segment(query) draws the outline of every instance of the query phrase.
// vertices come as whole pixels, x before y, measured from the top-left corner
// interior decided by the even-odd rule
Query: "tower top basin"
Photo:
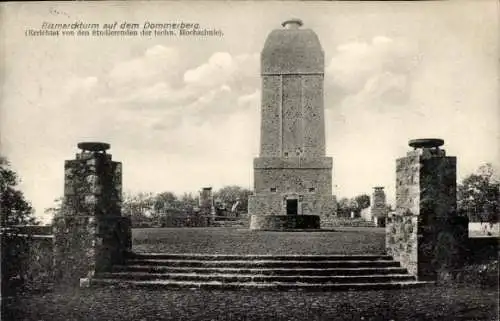
[[[292,18],[283,22],[282,25],[284,28],[291,29],[296,29],[302,26],[303,25],[303,21],[300,19],[296,18]]]
[[[409,141],[409,146],[415,148],[436,148],[441,146],[445,144],[443,139],[435,138],[423,138],[421,139],[414,139]]]
[[[77,144],[77,146],[78,148],[84,150],[82,151],[101,152],[108,150],[110,148],[110,144],[101,142],[81,142]]]

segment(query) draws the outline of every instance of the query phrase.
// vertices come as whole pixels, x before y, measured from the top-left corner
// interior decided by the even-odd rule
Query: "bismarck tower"
[[[323,94],[324,72],[324,53],[318,38],[312,30],[301,28],[303,24],[298,18],[283,22],[282,29],[273,30],[268,36],[261,54],[261,74],[262,82],[260,156],[254,159],[254,193],[249,199],[248,209],[251,216],[250,229],[264,229],[277,230],[289,228],[319,228],[320,222],[335,214],[336,203],[332,191],[332,157],[325,157],[325,128]]]

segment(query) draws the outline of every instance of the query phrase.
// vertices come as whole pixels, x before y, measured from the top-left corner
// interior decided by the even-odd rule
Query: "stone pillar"
[[[76,159],[65,161],[65,177],[64,198],[61,215],[54,218],[54,252],[55,264],[59,278],[64,282],[77,283],[79,279],[81,284],[89,281],[96,272],[109,271],[113,264],[122,263],[126,252],[131,250],[131,223],[129,217],[121,217],[122,185],[122,163],[112,161],[112,156],[105,151],[111,146],[105,143],[86,142],[77,144],[82,151],[76,155]]]
[[[388,212],[388,208],[386,202],[386,196],[384,191],[384,187],[378,186],[374,187],[374,191],[372,195],[371,210],[370,208],[371,214],[371,220],[375,222],[376,226],[381,227],[385,227],[386,220]]]
[[[213,196],[212,191],[212,187],[205,187],[200,191],[199,204],[200,210],[200,214],[204,217],[206,221],[206,225],[210,225],[214,220],[215,218],[215,210]]]
[[[440,139],[415,139],[408,144],[415,149],[408,152],[406,157],[401,158],[396,160],[396,207],[395,212],[391,213],[387,221],[386,232],[386,246],[388,254],[392,256],[420,280],[436,280],[442,276],[449,275],[460,262],[467,237],[467,221],[457,216],[456,208],[457,204],[456,195],[456,157],[446,156],[445,150],[438,148],[445,143]]]

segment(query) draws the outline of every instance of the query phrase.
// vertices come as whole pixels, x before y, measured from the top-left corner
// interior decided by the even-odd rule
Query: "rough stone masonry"
[[[396,159],[396,209],[388,218],[386,228],[386,243],[387,253],[399,261],[403,267],[407,268],[409,273],[416,276],[420,280],[434,280],[441,278],[440,273],[450,271],[462,256],[460,252],[467,239],[467,222],[457,216],[456,175],[456,157],[446,156],[445,150],[438,148],[445,143],[440,139],[417,139],[409,141],[409,145],[415,149],[408,152],[406,157]]]
[[[323,93],[324,71],[324,53],[318,38],[314,31],[301,28],[303,22],[297,18],[283,22],[283,29],[273,30],[268,36],[261,54],[261,72],[262,86],[260,156],[254,159],[254,194],[249,197],[248,211],[251,216],[250,229],[310,228],[319,226],[319,219],[326,220],[335,213],[335,199],[332,193],[332,158],[325,156],[325,130]]]
[[[82,151],[76,155],[76,159],[65,161],[65,176],[64,199],[61,214],[54,218],[54,259],[59,280],[71,283],[88,282],[96,272],[109,271],[112,265],[122,262],[127,251],[131,250],[131,226],[129,218],[121,216],[122,187],[122,163],[112,161],[112,156],[105,151],[110,148],[109,144],[94,142],[86,142],[77,144]]]

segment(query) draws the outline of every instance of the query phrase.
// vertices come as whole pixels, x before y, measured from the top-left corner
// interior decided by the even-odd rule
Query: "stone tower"
[[[268,36],[261,54],[261,75],[262,83],[260,157],[254,158],[254,194],[249,199],[250,229],[273,229],[311,227],[319,227],[319,219],[323,220],[335,213],[335,200],[332,194],[332,158],[325,156],[325,131],[323,93],[324,71],[324,53],[318,38],[312,30],[302,28],[302,21],[297,18],[283,22],[282,29],[273,30]]]

